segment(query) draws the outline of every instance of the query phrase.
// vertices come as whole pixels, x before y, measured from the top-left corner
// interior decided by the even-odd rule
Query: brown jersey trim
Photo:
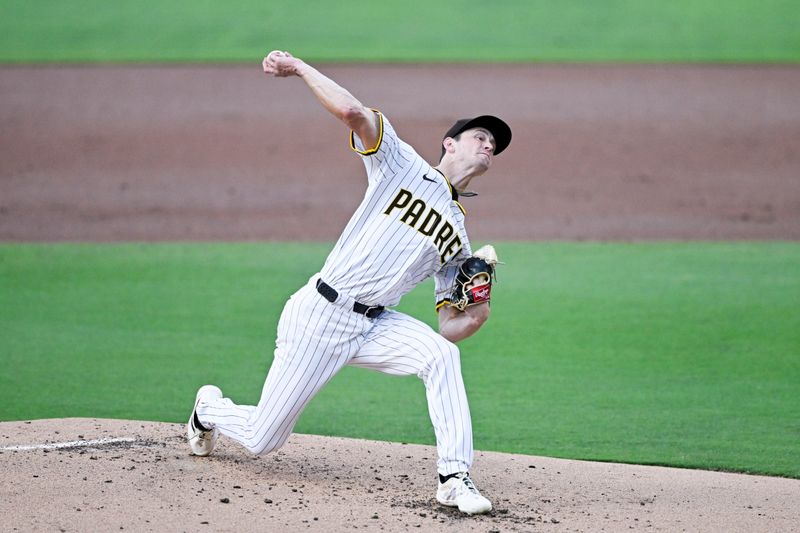
[[[433,167],[444,179],[450,191],[452,199],[456,204],[459,208],[465,217],[467,213],[463,205],[459,201],[459,194],[452,185],[446,175],[437,168]]]

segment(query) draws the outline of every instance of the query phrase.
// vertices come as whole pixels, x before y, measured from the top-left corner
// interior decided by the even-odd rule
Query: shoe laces
[[[458,473],[455,477],[462,481],[467,490],[475,494],[479,494],[478,490],[471,479],[468,472]]]

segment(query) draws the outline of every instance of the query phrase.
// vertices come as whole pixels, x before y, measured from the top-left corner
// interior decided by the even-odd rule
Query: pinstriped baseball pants
[[[201,423],[207,427],[214,427],[256,454],[265,454],[280,448],[286,441],[303,409],[315,395],[345,365],[361,367],[399,376],[416,374],[425,384],[429,413],[436,435],[438,458],[437,471],[444,475],[469,470],[473,458],[471,418],[461,372],[459,349],[421,321],[389,309],[373,320],[325,300],[316,290],[313,279],[293,295],[284,308],[279,322],[274,360],[268,374],[257,406],[238,405],[226,398],[199,403],[197,411]]]

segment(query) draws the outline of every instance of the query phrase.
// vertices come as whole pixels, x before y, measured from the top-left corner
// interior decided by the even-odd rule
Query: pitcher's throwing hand
[[[262,67],[265,73],[273,75],[277,77],[286,77],[298,74],[296,68],[298,61],[290,53],[282,51],[274,50],[265,57],[262,62]]]

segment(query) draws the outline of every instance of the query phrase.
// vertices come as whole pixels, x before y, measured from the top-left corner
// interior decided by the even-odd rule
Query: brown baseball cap
[[[494,155],[500,154],[510,143],[512,135],[510,128],[504,121],[494,116],[488,115],[483,115],[473,118],[467,118],[458,120],[444,135],[443,140],[448,137],[452,138],[469,129],[481,127],[491,132],[495,141],[495,146]],[[445,149],[442,145],[442,149],[441,158],[445,153]]]

